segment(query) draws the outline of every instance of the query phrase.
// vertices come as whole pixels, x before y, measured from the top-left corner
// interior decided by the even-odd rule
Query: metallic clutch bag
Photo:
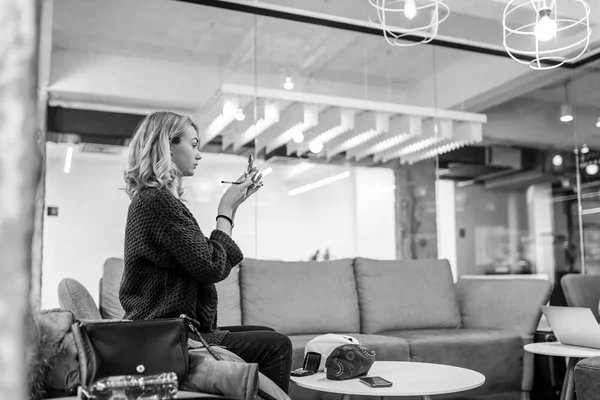
[[[80,389],[79,398],[83,400],[167,400],[176,398],[178,387],[178,381],[176,373],[163,373],[154,375],[130,375],[114,376],[101,379],[90,385],[87,389]]]

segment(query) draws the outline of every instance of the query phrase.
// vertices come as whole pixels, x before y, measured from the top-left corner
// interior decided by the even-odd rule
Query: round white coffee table
[[[558,342],[547,342],[545,343],[532,343],[524,346],[525,351],[536,354],[551,356],[564,357],[567,359],[567,368],[563,384],[561,395],[561,400],[569,400],[573,399],[574,391],[574,369],[579,359],[600,356],[600,350],[598,349],[575,346],[565,345]]]
[[[425,399],[431,399],[428,396],[466,391],[484,385],[485,377],[480,373],[468,369],[444,365],[428,363],[383,361],[375,361],[367,376],[379,376],[393,383],[392,387],[382,388],[372,388],[360,382],[358,378],[342,381],[328,380],[324,372],[304,377],[291,377],[292,381],[299,386],[318,391],[342,394],[342,400],[348,400],[351,395],[380,396],[421,396]]]

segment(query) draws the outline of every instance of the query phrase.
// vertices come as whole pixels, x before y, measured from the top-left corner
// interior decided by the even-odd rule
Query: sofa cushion
[[[353,268],[351,259],[320,262],[286,262],[243,259],[240,270],[240,282],[243,314],[242,319],[244,325],[258,325],[269,326],[284,334],[323,333],[357,333],[360,327],[358,303]]]
[[[406,340],[398,337],[378,335],[362,334],[350,334],[359,341],[362,345],[376,353],[375,357],[377,361],[410,361],[409,344]],[[290,339],[292,343],[293,350],[292,361],[292,369],[300,368],[303,364],[305,347],[308,342],[321,334],[305,334],[301,335],[291,335]]]
[[[411,361],[444,364],[467,368],[482,373],[486,378],[485,385],[473,392],[482,393],[493,393],[517,391],[521,390],[523,372],[523,342],[520,334],[494,330],[454,329],[442,329],[440,330],[409,330],[384,332],[383,334],[392,336],[406,340],[410,346]]]
[[[451,328],[460,327],[461,317],[452,275],[449,263],[444,260],[382,261],[358,257],[354,262],[358,291],[362,333],[377,333],[389,330]]]
[[[104,262],[103,276],[101,280],[100,291],[100,298],[99,302],[100,306],[100,312],[103,318],[108,319],[122,319],[125,313],[119,299],[119,290],[124,269],[124,261],[120,258],[109,258]]]
[[[216,284],[218,295],[218,305],[217,309],[218,321],[217,320],[219,326],[237,326],[242,324],[242,316],[240,304],[239,271],[239,266],[235,266],[231,271],[228,277],[224,280]]]

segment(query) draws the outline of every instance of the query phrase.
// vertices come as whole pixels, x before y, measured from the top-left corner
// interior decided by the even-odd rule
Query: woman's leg
[[[290,339],[285,335],[272,331],[244,331],[240,332],[230,332],[220,344],[240,357],[246,362],[257,363],[259,367],[259,371],[280,387],[283,391],[288,392],[292,358],[292,347]]]
[[[252,325],[242,325],[238,326],[225,326],[219,327],[219,329],[224,330],[226,330],[232,332],[253,331],[274,331],[274,329],[269,327]]]

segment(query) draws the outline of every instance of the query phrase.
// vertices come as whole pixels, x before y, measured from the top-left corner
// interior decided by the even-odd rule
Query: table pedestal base
[[[343,394],[341,398],[341,400],[350,400],[350,396],[352,395],[347,394]],[[431,400],[431,397],[429,396],[422,396],[423,400]],[[381,396],[380,399],[381,400],[385,400],[385,397]]]
[[[564,380],[560,400],[573,400],[574,396],[575,387],[574,386],[574,370],[577,363],[580,359],[573,357],[569,357],[567,360],[567,368]]]

